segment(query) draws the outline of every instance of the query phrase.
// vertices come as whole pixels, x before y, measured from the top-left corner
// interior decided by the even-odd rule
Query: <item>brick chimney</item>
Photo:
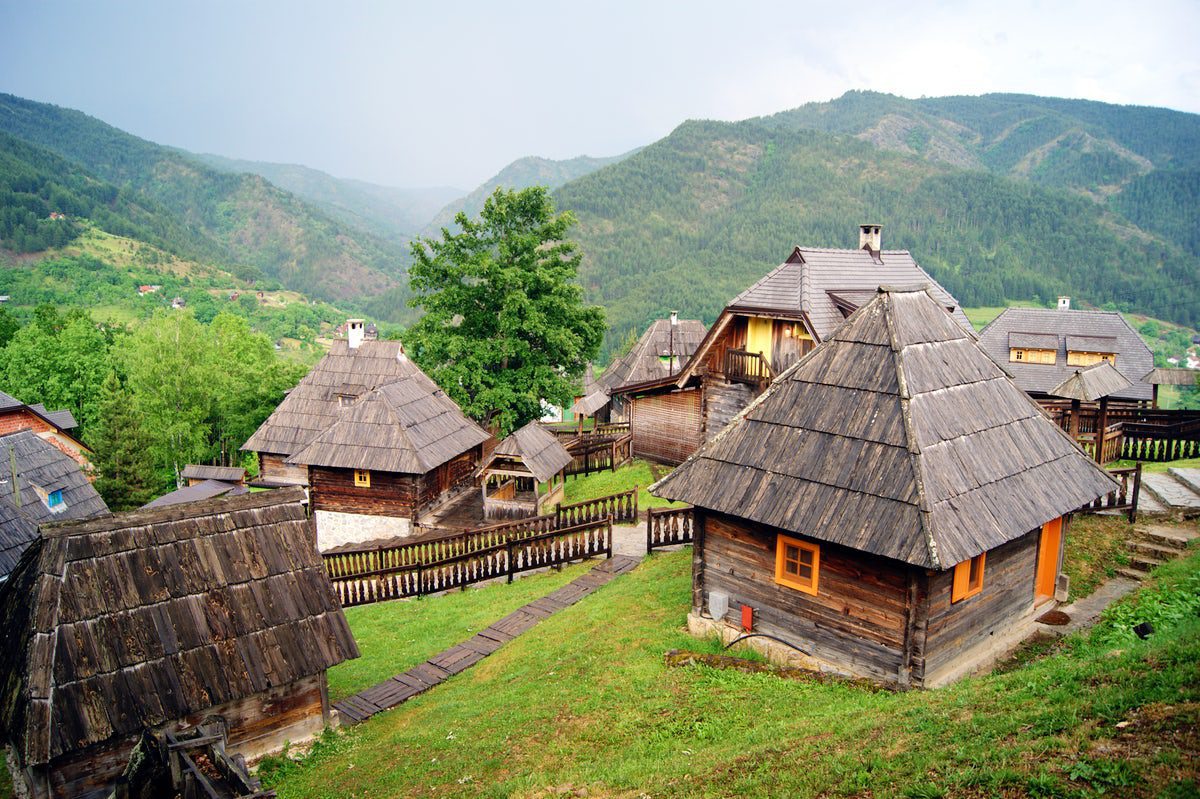
[[[347,319],[347,332],[348,346],[350,350],[355,350],[360,346],[364,339],[365,333],[365,323],[363,319]]]
[[[1057,310],[1063,311],[1070,310],[1070,296],[1059,296],[1057,300]]]
[[[877,259],[881,250],[881,234],[882,226],[878,224],[861,224],[859,227],[860,232],[859,239],[859,249],[867,249],[873,257]]]

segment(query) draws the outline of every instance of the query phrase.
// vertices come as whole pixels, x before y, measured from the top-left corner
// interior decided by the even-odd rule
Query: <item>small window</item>
[[[818,587],[819,559],[819,546],[786,536],[780,535],[777,542],[775,582],[816,596]]]
[[[48,494],[46,502],[49,508],[54,508],[63,504],[64,500],[63,499],[62,489],[58,489]]]
[[[356,487],[370,487],[371,483],[369,470],[362,470],[356,469],[354,472],[354,483]]]
[[[957,564],[954,569],[952,592],[952,602],[957,602],[982,592],[986,553],[983,553],[975,557]]]

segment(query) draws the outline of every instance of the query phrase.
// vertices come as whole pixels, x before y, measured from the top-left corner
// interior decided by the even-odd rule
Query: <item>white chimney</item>
[[[347,322],[347,332],[348,346],[350,350],[355,350],[360,346],[364,339],[365,333],[365,324],[363,319],[349,319]]]
[[[677,326],[678,322],[678,311],[672,311],[670,315],[670,323],[672,327]]]
[[[1057,310],[1063,311],[1070,310],[1070,297],[1066,296],[1059,296],[1057,300]]]
[[[881,250],[881,234],[882,226],[877,224],[860,224],[859,249],[868,249],[873,255],[877,255]]]

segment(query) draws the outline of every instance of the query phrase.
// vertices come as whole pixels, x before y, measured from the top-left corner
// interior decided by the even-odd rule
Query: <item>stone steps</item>
[[[1156,473],[1143,473],[1139,501],[1139,506],[1149,497],[1165,507],[1166,511],[1173,516],[1183,518],[1200,516],[1200,492],[1194,488],[1194,483],[1200,480],[1200,469],[1181,469],[1173,467],[1166,472]]]
[[[1135,530],[1134,535],[1126,544],[1131,554],[1127,566],[1115,570],[1116,575],[1130,579],[1145,580],[1153,569],[1171,560],[1181,557],[1185,554],[1190,541],[1200,536],[1196,528],[1183,526],[1173,527],[1162,525],[1139,525]]]

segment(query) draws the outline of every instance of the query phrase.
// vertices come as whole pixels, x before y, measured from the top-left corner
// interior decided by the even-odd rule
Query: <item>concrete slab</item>
[[[1195,493],[1200,494],[1200,468],[1174,467],[1170,467],[1168,471],[1174,478],[1182,483]]]
[[[1173,511],[1200,511],[1200,495],[1169,473],[1144,473],[1142,480],[1142,492],[1147,491]]]

